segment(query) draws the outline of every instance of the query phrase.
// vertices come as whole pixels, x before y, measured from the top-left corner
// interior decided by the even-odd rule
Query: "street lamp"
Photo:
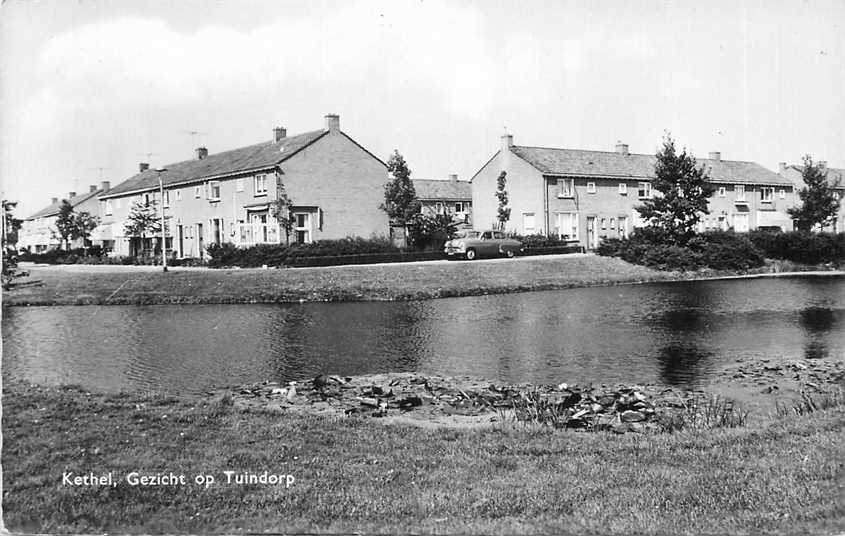
[[[162,175],[163,172],[167,171],[167,168],[160,166],[156,168],[158,176],[160,195],[160,205],[161,227],[162,249],[162,262],[163,272],[167,272],[166,245],[165,219],[164,214],[164,195]]]

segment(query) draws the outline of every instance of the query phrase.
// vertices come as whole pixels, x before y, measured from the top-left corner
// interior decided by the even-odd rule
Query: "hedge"
[[[845,232],[836,234],[832,233],[815,233],[798,231],[784,232],[761,230],[756,230],[747,234],[750,240],[767,258],[788,260],[798,263],[806,264],[839,263],[845,262]]]

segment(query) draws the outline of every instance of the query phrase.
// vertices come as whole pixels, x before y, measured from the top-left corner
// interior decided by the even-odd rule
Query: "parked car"
[[[466,230],[459,232],[455,238],[446,242],[444,251],[449,258],[463,257],[469,260],[484,256],[501,256],[512,257],[523,250],[523,245],[520,241],[507,237],[503,232],[488,230],[482,231]]]

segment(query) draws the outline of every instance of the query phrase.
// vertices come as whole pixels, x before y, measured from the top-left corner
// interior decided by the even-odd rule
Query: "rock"
[[[638,411],[630,410],[626,410],[620,415],[620,419],[625,423],[638,422],[645,420],[645,415]]]
[[[369,397],[358,397],[359,400],[361,404],[366,406],[375,407],[375,408],[379,407],[379,402],[377,399]]]
[[[604,406],[599,403],[595,403],[591,405],[591,409],[593,413],[599,413],[604,411]]]
[[[283,388],[273,388],[270,393],[272,395],[281,395],[283,396],[287,394],[287,389]]]
[[[640,433],[644,432],[645,429],[643,424],[638,422],[634,422],[629,424],[629,430],[632,432],[636,433]]]
[[[409,396],[402,399],[398,400],[398,407],[402,409],[409,409],[415,407],[422,406],[422,399],[417,396]]]

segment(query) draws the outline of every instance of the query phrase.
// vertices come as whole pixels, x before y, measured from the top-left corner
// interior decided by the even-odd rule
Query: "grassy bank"
[[[18,288],[3,294],[4,303],[8,305],[201,303],[267,303],[308,301],[400,300],[488,294],[672,279],[673,275],[629,264],[618,259],[588,256],[558,256],[549,258],[529,258],[474,262],[440,262],[289,269],[201,270],[173,270],[165,274],[153,268],[84,266],[32,267],[31,274]]]
[[[730,272],[663,272],[631,264],[616,258],[579,255],[556,256],[470,262],[436,262],[267,270],[255,269],[233,270],[173,269],[166,274],[154,267],[93,266],[78,265],[30,267],[30,277],[22,279],[17,287],[3,295],[3,305],[149,304],[212,303],[277,303],[307,301],[405,300],[507,293],[537,290],[552,290],[576,287],[726,276]],[[779,272],[807,268],[777,263],[754,273]]]
[[[95,395],[68,388],[31,388],[13,383],[5,387],[3,402],[3,509],[7,529],[38,532],[91,532],[328,531],[478,533],[750,533],[806,534],[845,529],[840,497],[845,453],[841,439],[845,412],[840,408],[780,419],[757,427],[654,435],[589,433],[503,426],[480,429],[427,429],[398,425],[380,425],[358,418],[333,418],[239,410],[211,399],[150,398],[138,395]],[[147,487],[129,486],[122,478],[132,471],[185,474],[190,482],[195,474],[214,474],[217,483],[207,488],[198,485]],[[294,485],[226,484],[224,470],[293,474]],[[113,473],[117,487],[62,485],[65,471],[80,475]]]

